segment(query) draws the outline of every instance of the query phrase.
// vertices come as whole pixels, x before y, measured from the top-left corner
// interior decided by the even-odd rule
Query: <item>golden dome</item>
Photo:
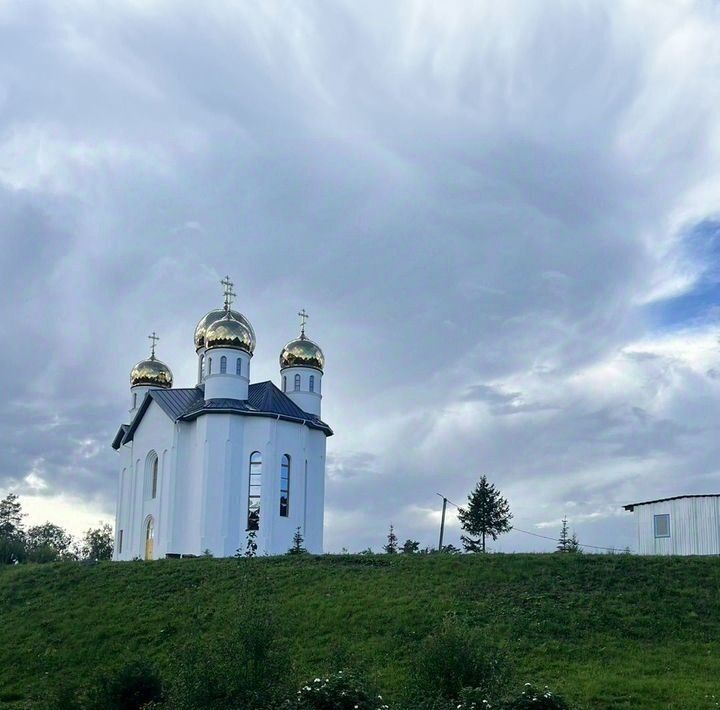
[[[309,367],[323,371],[325,364],[325,357],[321,349],[317,344],[302,334],[298,338],[290,342],[283,348],[279,359],[281,368],[294,367]]]
[[[224,317],[211,323],[207,328],[204,335],[205,348],[209,349],[223,347],[240,349],[252,354],[256,345],[254,333],[248,323],[235,318],[232,312],[226,312]]]
[[[227,312],[223,307],[219,309],[215,309],[206,314],[197,324],[194,335],[194,343],[197,350],[205,346],[205,338],[206,332],[210,325],[225,317]],[[254,350],[256,340],[254,329],[246,317],[242,313],[230,309],[230,313],[233,318],[246,326],[250,333],[252,344],[252,348],[250,351]]]
[[[172,388],[173,376],[169,367],[165,363],[155,358],[153,354],[149,359],[143,360],[136,364],[133,368],[130,375],[131,383],[131,387],[143,385],[161,388]]]

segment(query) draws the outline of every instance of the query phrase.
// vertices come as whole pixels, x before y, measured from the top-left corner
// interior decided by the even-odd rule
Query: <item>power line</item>
[[[557,538],[540,534],[513,526],[511,530],[519,532],[543,539],[549,540],[557,543]],[[617,552],[622,552],[623,550],[619,548],[593,545],[584,543],[577,543],[580,547],[596,549]],[[461,508],[457,504],[438,493],[446,501],[458,509]]]

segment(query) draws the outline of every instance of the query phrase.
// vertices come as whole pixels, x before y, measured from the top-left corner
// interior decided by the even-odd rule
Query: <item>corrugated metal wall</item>
[[[690,497],[635,506],[634,513],[638,535],[638,553],[648,555],[720,555],[720,495],[710,497]],[[670,537],[656,538],[654,532],[654,515],[670,514]]]

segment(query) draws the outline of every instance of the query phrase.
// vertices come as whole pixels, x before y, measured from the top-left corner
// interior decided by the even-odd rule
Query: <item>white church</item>
[[[232,308],[232,282],[225,278],[225,307],[208,312],[195,328],[194,343],[198,361],[196,386],[174,389],[171,369],[155,357],[156,336],[153,332],[150,357],[136,364],[131,373],[129,424],[122,424],[111,445],[121,456],[115,529],[114,560],[151,559],[200,555],[209,552],[218,558],[246,552],[249,536],[257,545],[257,555],[287,553],[298,527],[310,552],[322,553],[326,440],[333,432],[321,418],[322,381],[325,359],[321,348],[305,335],[306,312],[302,310],[300,335],[280,350],[280,388],[269,381],[250,384],[250,368],[257,337],[247,317]]]

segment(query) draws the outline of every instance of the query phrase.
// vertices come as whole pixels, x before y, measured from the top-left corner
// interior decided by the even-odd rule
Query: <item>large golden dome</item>
[[[227,311],[224,307],[210,311],[197,324],[194,335],[194,341],[196,350],[206,346],[205,339],[206,331],[212,324],[226,316]],[[242,313],[230,309],[230,313],[233,318],[246,326],[250,334],[252,343],[252,349],[254,349],[256,340],[254,329],[246,317]]]
[[[252,354],[256,345],[254,333],[248,323],[235,318],[232,312],[225,312],[224,317],[214,321],[207,328],[204,335],[204,341],[206,349],[222,347],[240,349]]]
[[[143,385],[161,388],[172,388],[173,376],[169,367],[165,363],[155,358],[153,354],[150,358],[141,361],[134,366],[130,375],[131,387]]]
[[[308,367],[323,371],[325,364],[325,357],[320,347],[314,342],[310,340],[302,333],[297,339],[293,340],[286,345],[281,352],[279,360],[281,368],[294,367]]]

